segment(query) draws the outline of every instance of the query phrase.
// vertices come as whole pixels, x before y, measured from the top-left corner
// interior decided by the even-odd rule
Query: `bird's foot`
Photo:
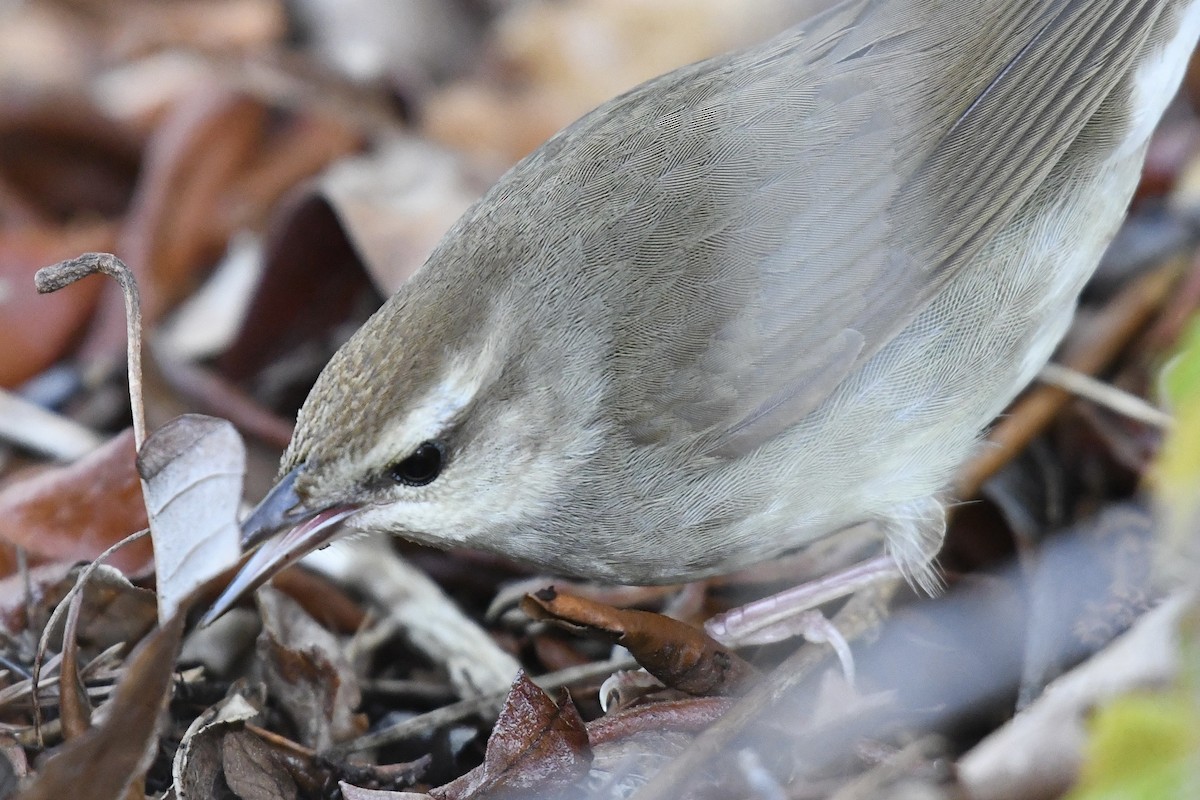
[[[809,641],[827,643],[835,650],[847,679],[853,683],[854,666],[848,643],[839,631],[817,608],[825,603],[852,595],[866,587],[902,577],[901,571],[891,556],[880,556],[867,560],[843,570],[717,615],[705,623],[706,632],[719,642],[729,647],[768,644],[803,635]]]

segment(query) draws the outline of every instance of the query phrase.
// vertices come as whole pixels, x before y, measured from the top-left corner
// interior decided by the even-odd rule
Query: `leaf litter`
[[[0,60],[35,100],[19,105],[0,84],[0,257],[4,278],[27,293],[34,270],[82,251],[114,251],[131,265],[145,296],[151,369],[167,377],[147,398],[156,431],[143,436],[139,368],[120,369],[116,353],[128,337],[120,293],[96,277],[53,296],[0,306],[0,344],[31,336],[38,347],[0,347],[2,385],[20,395],[50,369],[67,376],[49,409],[106,442],[68,465],[44,466],[21,437],[1,455],[0,545],[0,796],[59,797],[86,789],[88,797],[476,797],[881,796],[916,784],[929,797],[1007,787],[1053,796],[1073,774],[1080,752],[1054,752],[1055,783],[1033,768],[1015,780],[983,737],[1023,738],[1003,722],[1028,703],[1045,731],[1079,714],[1044,701],[1058,674],[1084,682],[1083,697],[1106,680],[1083,668],[1111,649],[1135,662],[1121,673],[1123,691],[1171,679],[1138,668],[1139,653],[1172,652],[1162,625],[1151,648],[1112,645],[1162,594],[1143,580],[1162,545],[1138,488],[1168,434],[1046,386],[1029,391],[997,428],[994,447],[959,476],[960,497],[987,498],[955,515],[943,557],[952,591],[934,602],[901,596],[887,623],[854,645],[859,678],[848,687],[824,647],[780,644],[728,654],[706,643],[698,625],[709,615],[826,569],[831,554],[808,553],[684,591],[569,588],[492,557],[376,541],[366,550],[338,546],[286,574],[207,630],[193,623],[237,558],[238,506],[270,485],[288,420],[329,353],[415,268],[456,214],[513,160],[595,101],[670,65],[749,42],[800,14],[800,2],[530,2],[509,10],[473,0],[451,0],[453,24],[414,41],[440,43],[364,64],[351,36],[286,37],[290,8],[270,0],[201,0],[176,5],[127,0],[118,14],[101,3],[20,4],[0,11],[0,53],[61,52],[61,59]],[[1109,266],[1064,350],[1064,361],[1141,396],[1153,396],[1156,371],[1200,305],[1200,272],[1181,238]],[[257,285],[240,287],[222,337],[172,363],[152,342],[172,314],[233,251],[263,259]],[[1168,120],[1154,145],[1133,221],[1149,219],[1155,203],[1189,216],[1200,157],[1200,124],[1189,111]],[[364,26],[431,25],[428,3],[362,3]],[[486,612],[508,585],[528,586],[539,618]],[[408,608],[406,570],[418,570],[432,588]],[[1186,498],[1197,477],[1172,466],[1170,496]],[[620,689],[624,700],[605,713],[598,696],[602,684]],[[631,667],[626,645],[659,677],[626,671]],[[1020,743],[1003,751],[1035,764],[1050,751],[1019,752]],[[120,541],[149,525],[154,546]],[[290,22],[323,18],[319,0]],[[1031,475],[1054,492],[1026,492]],[[595,46],[569,48],[583,30]],[[67,84],[79,101],[55,99]],[[938,769],[961,760],[969,772]],[[656,47],[635,46],[653,31]]]

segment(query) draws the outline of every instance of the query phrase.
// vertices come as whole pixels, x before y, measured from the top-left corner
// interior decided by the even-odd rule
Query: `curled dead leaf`
[[[538,797],[570,786],[587,775],[592,756],[585,725],[565,689],[560,691],[557,703],[522,672],[515,679],[487,745],[484,763],[462,777],[431,792],[432,796],[441,800],[468,800],[525,790],[535,790]]]
[[[695,627],[662,615],[640,610],[618,609],[581,598],[560,594],[551,587],[527,596],[522,603],[522,610],[535,619],[580,626],[605,634],[629,650],[639,664],[669,687],[694,695],[718,695],[738,693],[744,689],[758,673],[748,662]]]
[[[263,619],[263,631],[259,638],[258,649],[270,692],[296,725],[302,743],[317,750],[327,750],[334,744],[355,738],[366,731],[366,719],[356,712],[362,700],[357,678],[340,641],[305,613],[298,604],[271,587],[259,590],[258,599]]]

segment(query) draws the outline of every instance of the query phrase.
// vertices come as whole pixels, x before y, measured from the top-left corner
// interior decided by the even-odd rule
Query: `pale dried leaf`
[[[155,550],[160,620],[170,619],[183,599],[208,580],[236,564],[240,554],[240,529],[236,520],[245,470],[245,447],[231,422],[191,413],[177,418],[150,435],[138,457]]]
[[[377,287],[385,294],[392,295],[427,258],[444,233],[486,188],[489,181],[469,168],[462,157],[418,138],[395,138],[380,145],[374,154],[339,161],[319,180],[318,191],[330,204]]]

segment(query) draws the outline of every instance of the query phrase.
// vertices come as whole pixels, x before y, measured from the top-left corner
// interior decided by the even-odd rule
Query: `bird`
[[[797,550],[862,523],[878,529],[884,560],[917,587],[936,591],[948,484],[991,422],[1047,362],[1070,324],[1079,294],[1120,224],[1139,178],[1150,135],[1175,93],[1200,33],[1200,0],[843,0],[763,42],[668,72],[604,103],[554,136],[501,177],[448,231],[425,263],[331,358],[303,404],[274,489],[243,524],[243,543],[260,547],[210,611],[210,620],[287,564],[343,535],[379,530],[438,547],[462,546],[497,553],[553,573],[626,584],[677,583],[729,572]]]

